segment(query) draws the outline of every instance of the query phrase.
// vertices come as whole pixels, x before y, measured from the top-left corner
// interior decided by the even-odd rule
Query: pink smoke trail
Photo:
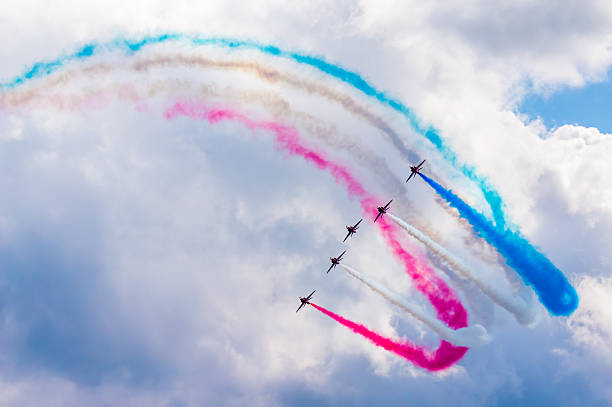
[[[450,367],[464,356],[469,348],[455,346],[446,341],[442,341],[438,349],[432,352],[427,352],[409,343],[398,342],[384,337],[362,325],[349,320],[320,306],[310,302],[311,306],[343,325],[366,338],[376,345],[396,354],[412,362],[419,367],[432,371],[438,371]]]
[[[191,101],[179,101],[165,111],[165,115],[168,120],[181,116],[197,119],[202,119],[214,124],[224,120],[234,121],[243,124],[251,130],[264,130],[274,134],[278,148],[287,151],[292,155],[300,156],[320,169],[329,171],[338,183],[343,185],[347,188],[349,196],[358,197],[363,210],[373,221],[376,211],[376,206],[379,201],[364,188],[346,168],[327,159],[324,155],[302,144],[297,129],[273,122],[252,120],[240,113],[226,109],[208,107],[204,103]],[[420,291],[425,294],[436,310],[439,318],[451,327],[455,329],[467,326],[467,312],[455,294],[445,282],[429,267],[424,263],[419,261],[405,250],[399,242],[398,236],[400,232],[396,226],[382,217],[376,224],[381,231],[384,238],[391,248],[395,256],[404,264],[405,270],[413,280]]]
[[[366,191],[363,187],[346,168],[327,159],[323,154],[303,145],[296,129],[273,122],[252,120],[240,113],[226,109],[210,108],[200,102],[185,101],[176,103],[164,112],[168,121],[181,116],[205,120],[212,124],[225,120],[241,123],[252,131],[261,130],[273,133],[278,148],[287,151],[292,155],[300,156],[320,169],[329,171],[338,183],[346,187],[350,196],[359,198],[362,209],[373,221],[377,199]],[[418,289],[426,295],[435,308],[440,319],[455,329],[467,326],[467,312],[449,286],[434,273],[432,269],[419,261],[402,248],[397,237],[399,230],[383,217],[377,224],[396,257],[404,264],[405,270],[415,282]],[[326,310],[316,307],[322,312],[367,338],[376,344],[405,358],[422,367],[432,371],[443,369],[455,363],[465,354],[468,348],[456,347],[442,340],[440,347],[433,353],[413,345],[396,343],[377,334],[361,325],[356,324]]]

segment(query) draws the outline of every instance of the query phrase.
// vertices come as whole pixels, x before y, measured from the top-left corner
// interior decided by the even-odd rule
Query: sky
[[[60,1],[52,2],[0,0],[0,83],[9,84],[29,71],[36,62],[65,58],[61,67],[0,91],[0,406],[189,406],[424,405],[492,406],[535,405],[606,406],[612,404],[612,257],[612,139],[608,105],[612,59],[612,8],[606,1],[449,1],[439,5],[414,1],[256,2]],[[295,155],[257,122],[278,124],[296,131],[304,145],[349,171],[382,204],[393,198],[392,212],[421,230],[464,263],[481,285],[457,276],[426,243],[397,232],[402,246],[444,283],[467,311],[469,327],[483,326],[491,341],[471,348],[455,365],[435,373],[425,370],[351,332],[310,306],[295,314],[299,297],[316,289],[315,303],[391,338],[434,349],[440,344],[439,332],[369,289],[338,267],[328,274],[329,258],[347,249],[344,262],[389,288],[435,318],[435,311],[356,198],[328,172]],[[513,266],[420,178],[404,183],[415,160],[428,159],[423,170],[491,220],[495,212],[480,188],[480,180],[499,193],[508,230],[521,236],[560,269],[580,298],[569,317],[550,314]],[[135,39],[166,33],[250,41],[343,66],[383,93],[376,97],[302,60],[246,47],[199,45],[180,39],[135,50],[106,46],[84,60],[65,60],[88,43],[109,44],[119,38]],[[540,320],[528,327],[483,292],[483,285],[525,303]],[[218,121],[169,113],[176,104],[235,112],[248,119]],[[455,156],[454,163],[426,137],[426,129],[435,129]],[[346,226],[364,217],[360,231],[343,244]],[[407,115],[382,99],[382,94],[406,107]]]
[[[608,134],[612,132],[612,124],[607,108],[610,104],[612,95],[612,83],[608,75],[603,80],[590,83],[580,86],[562,88],[554,90],[551,94],[534,92],[526,95],[518,107],[519,112],[526,114],[533,120],[540,119],[547,128],[557,128],[567,124],[596,128],[600,131]]]

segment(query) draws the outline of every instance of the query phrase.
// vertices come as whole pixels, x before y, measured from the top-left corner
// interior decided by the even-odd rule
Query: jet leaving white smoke
[[[454,330],[448,327],[436,318],[419,306],[406,300],[398,294],[360,273],[354,269],[344,264],[340,264],[349,274],[389,301],[426,325],[435,332],[443,339],[457,346],[476,347],[490,342],[491,338],[484,327],[477,324],[467,327]]]
[[[522,325],[533,326],[539,321],[540,313],[536,303],[533,302],[529,303],[517,295],[512,294],[480,276],[478,276],[460,259],[451,254],[450,252],[416,228],[396,216],[391,214],[387,214],[393,221],[405,230],[413,237],[418,240],[443,260],[449,268],[458,274],[459,276],[469,280],[473,283],[494,302],[501,306],[514,315],[517,321]]]

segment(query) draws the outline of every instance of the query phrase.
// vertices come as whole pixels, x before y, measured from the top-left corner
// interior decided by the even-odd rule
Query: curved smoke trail
[[[390,138],[392,145],[400,152],[401,157],[410,162],[418,161],[418,155],[406,146],[396,131],[382,118],[374,114],[349,96],[329,88],[319,83],[302,79],[290,74],[260,64],[256,62],[231,60],[225,61],[199,56],[176,54],[164,54],[140,59],[129,65],[129,69],[138,72],[146,72],[155,68],[181,67],[195,69],[218,69],[226,71],[239,71],[251,73],[266,82],[274,84],[279,83],[322,97],[329,101],[337,104],[353,115],[366,122]],[[113,68],[104,63],[85,67],[75,72],[63,72],[47,82],[45,88],[60,84],[64,84],[80,74],[96,75],[109,72]],[[32,94],[34,90],[28,90],[22,98]]]
[[[130,54],[135,53],[150,45],[172,42],[185,42],[198,46],[214,46],[232,49],[239,49],[256,50],[267,55],[288,59],[314,68],[337,79],[346,83],[368,96],[391,108],[408,119],[415,131],[431,142],[447,161],[478,185],[490,207],[497,227],[501,229],[505,228],[505,215],[503,209],[503,202],[499,194],[473,167],[460,163],[456,154],[452,149],[441,137],[436,129],[430,126],[423,126],[412,110],[406,106],[400,101],[377,89],[358,74],[335,64],[330,63],[321,57],[317,57],[284,50],[277,47],[249,40],[240,40],[225,38],[206,37],[176,33],[167,33],[153,36],[145,36],[139,39],[120,38],[104,43],[93,42],[83,46],[76,52],[65,54],[52,61],[35,63],[29,70],[7,82],[0,84],[0,87],[13,88],[33,79],[49,75],[72,61],[85,60],[103,52],[115,49],[122,50]]]
[[[416,161],[416,153],[406,147],[392,127],[381,117],[374,114],[349,96],[318,83],[305,80],[255,62],[235,60],[223,61],[200,56],[177,54],[158,54],[150,57],[141,58],[129,64],[112,66],[102,62],[75,69],[62,71],[37,86],[0,94],[0,106],[20,106],[33,101],[38,106],[43,98],[41,94],[48,93],[52,87],[67,84],[81,76],[99,79],[99,75],[122,69],[138,72],[147,72],[154,68],[182,67],[193,69],[210,69],[237,70],[253,74],[262,80],[272,84],[281,83],[324,98],[341,106],[351,114],[361,119],[388,136],[402,158],[406,158],[412,162]],[[403,195],[405,191],[405,184],[389,168],[384,158],[374,155],[371,150],[358,147],[354,140],[349,139],[343,140],[336,132],[332,132],[329,127],[318,125],[314,117],[300,112],[294,114],[288,102],[275,95],[262,96],[256,92],[245,92],[237,93],[226,88],[221,91],[216,91],[209,85],[195,85],[190,82],[177,80],[171,85],[165,84],[166,88],[172,86],[183,91],[191,91],[195,87],[201,95],[232,97],[247,102],[255,101],[274,111],[273,117],[285,120],[289,114],[298,119],[298,123],[312,135],[334,148],[344,149],[359,161],[362,166],[377,174],[381,181],[391,188],[389,192],[394,196]],[[51,108],[69,108],[87,104],[91,107],[100,101],[95,102],[87,99],[100,99],[103,95],[90,90],[83,98],[76,96],[69,98],[56,95],[45,96]],[[465,228],[470,234],[474,231],[441,200],[435,200],[447,211],[458,220],[459,225]],[[147,93],[147,97],[152,97],[165,86],[161,81],[155,81]],[[126,99],[135,91],[126,92],[124,87],[110,90],[118,95],[120,99]],[[414,207],[398,199],[397,204],[402,205],[412,213],[416,211]],[[475,250],[475,254],[483,258],[482,251]],[[422,223],[421,229],[431,229]],[[470,251],[475,248],[470,244]],[[492,261],[485,257],[485,261]]]
[[[394,305],[398,307],[426,325],[440,336],[444,340],[449,342],[457,346],[474,347],[488,343],[491,339],[486,330],[483,326],[477,324],[470,326],[453,330],[443,324],[414,302],[406,301],[403,297],[376,281],[362,274],[353,268],[344,264],[340,264],[345,270],[350,275],[362,283]]]
[[[423,174],[419,174],[432,188],[454,208],[458,210],[459,214],[471,224],[475,232],[498,250],[510,267],[517,271],[525,283],[532,286],[542,303],[552,315],[565,316],[569,315],[577,308],[579,299],[576,291],[562,272],[524,238],[517,233],[507,230],[502,231],[496,228],[480,213],[471,207],[451,191],[446,189],[432,179]]]
[[[110,95],[121,101],[134,101],[144,108],[144,103],[137,101],[156,96],[166,90],[171,91],[175,94],[227,98],[246,103],[258,103],[276,120],[290,121],[330,147],[346,151],[358,162],[361,168],[367,168],[369,172],[377,175],[379,184],[385,184],[388,193],[396,197],[396,206],[414,214],[416,210],[411,203],[402,197],[405,191],[405,183],[388,167],[386,159],[375,154],[370,148],[362,146],[352,137],[342,136],[332,124],[326,123],[309,114],[292,109],[288,101],[274,93],[251,91],[239,91],[226,87],[221,88],[200,82],[177,79],[156,80],[149,84],[143,92],[136,91],[133,83],[108,85],[92,89],[88,87],[76,94],[54,93],[54,87],[64,86],[83,77],[95,83],[100,82],[100,75],[125,68],[140,72],[159,66],[169,67],[240,69],[254,74],[273,83],[280,81],[337,102],[350,113],[359,117],[400,143],[399,137],[382,118],[371,113],[351,98],[312,82],[308,82],[254,63],[235,61],[226,63],[199,57],[188,57],[174,55],[141,59],[131,64],[129,68],[101,63],[61,72],[36,85],[0,94],[0,109],[15,108],[40,108],[58,110],[65,110],[100,107],[110,102]],[[432,230],[430,225],[421,224],[421,228]],[[452,211],[448,212],[460,221],[461,219]],[[447,205],[440,202],[441,208],[448,210]],[[408,150],[404,150],[411,154],[415,154]]]
[[[417,161],[418,155],[404,144],[395,130],[381,117],[374,114],[349,96],[318,83],[302,79],[290,74],[254,62],[235,60],[219,60],[195,55],[171,54],[159,54],[137,60],[122,68],[137,72],[147,72],[155,68],[175,68],[236,70],[250,73],[271,84],[282,83],[314,95],[320,96],[331,102],[339,104],[345,110],[379,130],[389,138],[402,157],[411,162]],[[367,167],[381,177],[382,182],[392,183],[392,195],[404,195],[406,185],[390,171],[385,160],[379,157],[372,157],[372,152],[358,148],[354,142],[333,143],[329,132],[318,126],[312,126],[312,116],[302,123],[312,135],[325,139],[327,144],[346,150],[361,161],[368,163]],[[48,91],[50,87],[65,84],[83,74],[94,77],[120,68],[114,67],[102,62],[97,64],[85,66],[77,70],[61,72],[49,79],[38,89],[29,88],[21,93],[0,94],[0,103],[12,105],[20,104],[33,100],[42,89]],[[457,217],[459,224],[471,233],[472,231]],[[211,88],[206,88],[201,92],[211,95]],[[57,104],[66,103],[63,99],[54,98]],[[436,201],[446,210],[448,205]],[[68,102],[70,106],[76,105],[79,101]],[[448,211],[453,216],[457,215],[452,211]],[[415,209],[409,205],[411,212]],[[476,255],[483,256],[480,251]]]
[[[294,155],[298,155],[322,169],[328,170],[336,179],[336,181],[346,186],[351,196],[358,196],[364,211],[369,212],[371,219],[377,201],[364,190],[363,186],[344,168],[328,160],[321,154],[302,145],[296,130],[273,122],[259,122],[251,120],[237,112],[219,109],[207,109],[202,103],[186,102],[178,102],[165,112],[166,118],[170,120],[178,116],[185,116],[205,119],[211,123],[215,123],[221,120],[230,120],[243,124],[252,131],[263,130],[273,133],[278,147],[286,150]],[[430,298],[440,317],[451,326],[459,329],[467,324],[467,313],[455,295],[445,283],[425,264],[420,264],[418,260],[406,252],[397,241],[395,231],[391,224],[380,222],[379,226],[386,240],[391,246],[395,255],[403,262],[407,272],[417,281],[417,286]],[[88,97],[94,100],[102,94],[94,92],[90,95],[80,96],[68,103],[59,105],[65,108],[77,108],[89,105]],[[452,352],[441,352],[435,353],[436,357],[447,357],[447,360],[435,360],[431,362],[441,366],[447,366],[460,358],[466,352],[462,351],[459,356]],[[119,93],[127,100],[139,103],[139,95],[127,86],[127,90],[119,88]],[[413,346],[415,357],[415,363],[428,358],[428,352]]]
[[[34,106],[58,109],[71,109],[96,106],[101,106],[104,101],[108,102],[107,94],[115,94],[120,100],[137,101],[142,98],[135,89],[128,85],[105,86],[102,90],[86,91],[81,94],[69,96],[48,93],[50,84],[46,81],[40,89],[29,89],[24,92],[13,92],[3,97],[5,104],[12,106],[21,106],[27,103]],[[275,95],[252,92],[232,92],[227,89],[219,90],[207,85],[196,86],[191,82],[166,80],[168,81],[156,81],[145,93],[147,97],[151,97],[166,89],[196,90],[196,94],[205,94],[209,96],[228,96],[248,102],[259,102],[281,112],[284,117],[289,114],[301,117],[303,123],[314,136],[332,145],[337,144],[331,141],[333,136],[321,126],[314,124],[314,117],[291,111],[289,103]],[[520,297],[515,298],[496,288],[494,284],[479,279],[465,266],[461,260],[454,257],[430,238],[415,228],[392,217],[393,220],[446,261],[447,264],[461,275],[471,280],[494,301],[513,313],[520,323],[529,325],[535,322],[538,310],[530,306]],[[157,57],[134,64],[138,70],[177,61],[182,65],[209,64],[216,66],[216,62],[200,58],[195,59],[179,57],[161,58]],[[371,155],[359,150],[354,144],[349,142],[352,155],[368,167],[378,172],[383,179],[390,180],[391,172],[382,160],[363,160]],[[68,80],[74,79],[76,73],[65,73],[51,81],[53,85],[66,84]],[[107,72],[114,69],[106,65],[95,65],[84,68],[89,73]],[[261,69],[246,63],[249,69]]]
[[[358,198],[363,211],[373,221],[377,212],[376,207],[379,201],[367,191],[346,168],[327,159],[323,154],[302,145],[298,132],[294,129],[274,122],[260,121],[254,121],[237,112],[224,109],[211,108],[201,103],[190,101],[176,102],[165,114],[168,120],[183,116],[194,119],[201,119],[213,124],[223,120],[230,120],[244,125],[252,131],[263,130],[274,134],[276,143],[279,148],[293,155],[300,156],[320,169],[329,171],[338,183],[345,186],[350,196]],[[467,313],[455,294],[445,282],[428,266],[407,252],[399,243],[398,230],[393,224],[382,218],[376,224],[393,253],[403,264],[406,272],[411,276],[417,287],[435,307],[439,318],[453,328],[467,327]]]
[[[284,74],[280,72],[251,62],[235,61],[218,61],[201,57],[173,56],[158,56],[138,61],[131,65],[132,69],[138,71],[147,70],[153,67],[180,66],[195,67],[205,67],[225,69],[237,69],[253,72],[258,76],[271,82],[282,81],[288,84],[319,95],[341,104],[345,109],[369,122],[383,131],[388,133],[392,139],[397,137],[381,118],[373,115],[350,99],[321,86]],[[517,316],[519,322],[528,324],[534,321],[533,308],[530,316],[523,299],[518,298],[513,300],[509,297],[505,299],[501,295],[481,286],[486,293],[490,293],[492,298]],[[3,101],[15,104],[24,103],[32,99],[36,96],[35,90],[29,89],[23,94],[3,95]],[[370,161],[368,167],[386,175],[385,179],[389,179],[390,170],[379,160]],[[103,64],[82,68],[85,72],[92,74],[106,72],[114,68]],[[64,73],[62,77],[57,77],[44,86],[47,88],[52,84],[64,83],[75,74]],[[331,136],[315,126],[306,126],[319,138],[330,140]],[[351,145],[349,149],[363,162],[366,155]],[[62,107],[66,101],[55,96],[50,96],[51,102]],[[67,103],[71,106],[86,103],[76,98]],[[123,98],[129,97],[129,93],[124,92]],[[212,90],[201,88],[210,94]],[[399,188],[396,181],[394,190]],[[425,238],[423,242],[428,243]]]
[[[82,72],[65,72],[60,76],[46,82],[41,86],[21,91],[15,91],[0,95],[0,110],[11,108],[25,108],[63,110],[75,110],[86,108],[102,107],[110,103],[112,96],[120,101],[130,101],[143,106],[142,100],[155,97],[168,90],[182,95],[191,94],[197,97],[216,97],[239,101],[243,103],[258,103],[276,120],[287,119],[330,147],[348,152],[362,167],[377,175],[380,183],[384,183],[392,195],[398,195],[404,192],[405,186],[404,182],[394,174],[383,157],[378,156],[366,147],[359,146],[354,140],[339,133],[332,124],[326,123],[312,115],[292,109],[288,101],[273,93],[254,91],[238,91],[228,87],[217,88],[213,85],[200,82],[186,81],[177,79],[157,80],[152,83],[143,91],[137,91],[133,82],[121,84],[113,84],[93,89],[87,88],[77,94],[53,93],[52,88],[58,85],[66,85]],[[107,73],[114,68],[104,64],[100,64],[83,68],[87,73]],[[404,205],[412,211],[412,205]],[[139,62],[137,66],[142,66],[143,62]]]
[[[366,109],[349,96],[326,87],[316,82],[304,80],[293,75],[270,68],[254,62],[238,61],[221,61],[199,56],[167,55],[165,56],[157,56],[134,63],[133,68],[137,70],[147,70],[157,67],[179,66],[184,67],[214,68],[226,70],[238,70],[251,72],[264,81],[271,83],[281,83],[324,98],[341,106],[347,111],[365,121],[389,137],[394,147],[400,152],[401,156],[410,162],[414,162],[418,159],[418,155],[407,147],[398,134],[385,120]]]
[[[448,267],[462,277],[469,280],[473,283],[494,302],[501,306],[513,314],[518,322],[524,325],[532,325],[536,324],[539,318],[539,313],[536,307],[527,303],[523,298],[510,294],[493,283],[481,277],[477,276],[471,268],[467,267],[461,259],[453,255],[446,249],[416,228],[399,218],[391,214],[387,215],[409,234],[422,243],[444,261]]]
[[[443,340],[437,350],[433,352],[424,352],[420,349],[409,343],[395,341],[382,336],[362,325],[349,320],[322,307],[310,301],[310,305],[319,311],[355,332],[370,340],[374,344],[409,360],[418,366],[431,371],[438,371],[450,367],[464,356],[468,348],[455,346]]]
[[[144,57],[123,66],[111,66],[103,62],[57,73],[38,87],[0,95],[0,104],[19,105],[40,97],[41,90],[48,91],[53,86],[64,85],[82,75],[98,79],[100,74],[105,74],[122,68],[136,72],[147,72],[155,68],[167,68],[212,69],[231,70],[251,73],[264,81],[272,84],[281,83],[323,98],[331,102],[339,104],[343,109],[379,130],[389,138],[392,144],[399,152],[401,157],[411,162],[417,161],[418,157],[416,153],[407,147],[398,134],[382,117],[371,112],[351,97],[347,95],[318,83],[302,79],[298,77],[255,62],[235,60],[219,60],[195,55],[173,54],[158,54],[150,57]],[[330,131],[320,126],[313,126],[314,118],[303,114],[295,116],[308,119],[301,121],[302,126],[311,134],[325,141],[331,147],[345,149],[372,171],[380,176],[380,181],[392,185],[390,193],[395,196],[404,195],[406,186],[403,181],[391,172],[384,158],[373,155],[372,151],[359,148],[353,140],[338,142],[338,136],[331,136]],[[258,97],[248,100],[243,93],[239,98],[249,102],[255,100],[264,104],[270,101],[271,97],[264,98]],[[449,214],[456,217],[459,224],[472,234],[472,230],[454,212],[449,210]],[[284,102],[281,108],[279,103],[273,103],[276,111],[288,112],[289,103]],[[210,87],[201,88],[201,92],[208,95],[212,94]],[[441,200],[437,201],[445,211],[449,209]],[[415,210],[411,205],[407,205],[411,213]],[[66,101],[56,98],[58,104]],[[482,257],[484,253],[476,251],[477,255]],[[75,101],[69,104],[73,106],[79,101]],[[227,96],[227,90],[225,90],[223,96]],[[396,203],[402,205],[401,200]],[[222,96],[221,92],[215,95]]]
[[[336,182],[342,185],[347,189],[349,196],[358,198],[365,214],[374,220],[377,201],[374,196],[370,195],[346,168],[329,160],[322,154],[302,144],[298,132],[294,129],[274,122],[260,121],[255,121],[237,112],[225,109],[209,108],[204,104],[191,101],[185,101],[176,103],[165,111],[165,116],[169,120],[182,116],[190,118],[205,120],[212,124],[225,120],[241,123],[252,131],[262,130],[273,134],[277,147],[293,155],[301,157],[321,170],[326,170],[335,178]],[[449,286],[431,269],[404,250],[397,238],[397,229],[383,218],[376,224],[395,255],[403,264],[406,272],[411,276],[416,286],[428,299],[436,310],[438,317],[453,329],[467,327],[467,312]],[[445,351],[435,355],[450,358],[446,360],[434,361],[441,366],[448,366],[461,357],[456,350],[450,351]],[[420,360],[428,359],[425,349],[410,347],[420,355],[412,355],[410,360],[418,364]]]

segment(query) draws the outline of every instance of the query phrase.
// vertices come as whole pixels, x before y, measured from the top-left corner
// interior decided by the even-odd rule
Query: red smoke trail
[[[223,109],[207,108],[203,103],[193,102],[179,102],[166,111],[165,115],[169,119],[182,115],[188,117],[205,119],[211,123],[216,123],[222,120],[231,120],[239,122],[253,130],[260,129],[274,133],[278,147],[287,151],[291,154],[301,156],[321,169],[330,171],[337,181],[347,187],[350,196],[359,197],[362,208],[372,221],[376,213],[376,205],[381,200],[366,192],[362,185],[351,175],[347,169],[326,159],[324,155],[302,145],[297,130],[272,122],[260,122],[252,120],[239,113]],[[436,309],[439,319],[456,329],[467,326],[467,313],[456,296],[444,282],[433,271],[426,263],[410,255],[400,244],[396,235],[398,230],[393,223],[389,222],[383,217],[376,223],[396,257],[404,264],[406,272],[410,275],[419,290],[426,295]],[[104,92],[93,92],[82,96],[66,98],[53,94],[46,99],[56,107],[71,109],[90,108],[104,105],[110,101]],[[136,103],[140,110],[146,110],[146,106],[137,91],[128,85],[114,89],[121,99]]]
[[[362,209],[371,220],[375,218],[377,204],[381,201],[366,191],[363,187],[346,168],[327,159],[323,154],[303,145],[296,129],[273,122],[265,121],[255,121],[237,112],[225,109],[211,108],[200,102],[186,101],[176,103],[165,112],[166,119],[171,119],[181,116],[206,120],[212,124],[217,123],[222,120],[229,120],[244,124],[251,130],[264,130],[274,134],[278,148],[287,151],[292,155],[297,155],[314,164],[320,169],[329,171],[338,183],[346,187],[350,196],[359,198]],[[395,255],[404,265],[406,271],[413,280],[420,291],[425,294],[436,310],[439,319],[445,322],[452,328],[457,329],[467,326],[467,312],[455,294],[450,288],[426,263],[419,261],[400,245],[398,237],[401,233],[395,225],[382,216],[376,224]]]
[[[433,352],[427,352],[409,343],[401,343],[384,337],[369,329],[363,325],[356,323],[347,319],[311,302],[310,305],[336,321],[368,339],[374,344],[409,360],[418,366],[431,371],[435,371],[444,369],[452,365],[462,358],[469,348],[455,346],[446,341],[442,341],[438,349]]]
[[[205,120],[212,124],[225,120],[235,121],[244,125],[253,131],[262,130],[273,133],[278,148],[287,151],[292,155],[300,156],[320,169],[329,171],[338,183],[346,187],[350,196],[359,198],[362,209],[372,221],[375,216],[377,199],[366,191],[347,169],[327,159],[323,154],[303,145],[296,129],[273,122],[253,120],[238,112],[217,108],[211,108],[200,102],[185,101],[176,103],[165,112],[165,116],[169,120],[182,116]],[[433,270],[424,263],[419,261],[401,247],[397,237],[399,229],[383,217],[376,223],[396,257],[404,264],[405,270],[415,282],[418,289],[426,295],[435,308],[440,319],[455,329],[467,326],[467,312],[449,286],[435,274]],[[397,343],[381,336],[360,325],[347,320],[322,308],[312,304],[322,312],[356,332],[366,337],[376,344],[403,357],[428,370],[438,370],[443,369],[457,362],[466,352],[467,348],[454,346],[444,340],[436,351],[430,352],[414,345]]]
[[[235,121],[246,126],[252,131],[261,130],[273,133],[278,148],[287,151],[292,155],[297,155],[314,164],[320,169],[329,171],[338,183],[346,187],[350,196],[359,198],[362,209],[373,220],[376,213],[376,205],[380,200],[369,194],[347,169],[327,159],[325,155],[302,145],[297,130],[274,122],[256,121],[250,119],[240,113],[228,110],[208,107],[202,103],[192,102],[177,102],[164,113],[168,120],[181,116],[203,119],[213,124],[223,120]],[[415,282],[418,289],[426,295],[436,309],[439,318],[452,328],[456,329],[467,326],[467,313],[453,291],[433,271],[427,264],[412,256],[401,247],[397,237],[399,231],[394,224],[387,222],[386,218],[381,218],[376,224],[395,255],[404,265],[406,271]],[[381,336],[360,325],[354,323],[318,307],[321,311],[369,339],[376,344],[401,356],[428,370],[438,370],[448,367],[460,359],[468,349],[454,346],[444,340],[436,351],[430,352],[414,345],[397,343]],[[95,94],[72,100],[65,108],[95,107],[90,103],[99,101],[101,94]],[[140,101],[139,96],[128,91],[123,98],[133,101]]]

